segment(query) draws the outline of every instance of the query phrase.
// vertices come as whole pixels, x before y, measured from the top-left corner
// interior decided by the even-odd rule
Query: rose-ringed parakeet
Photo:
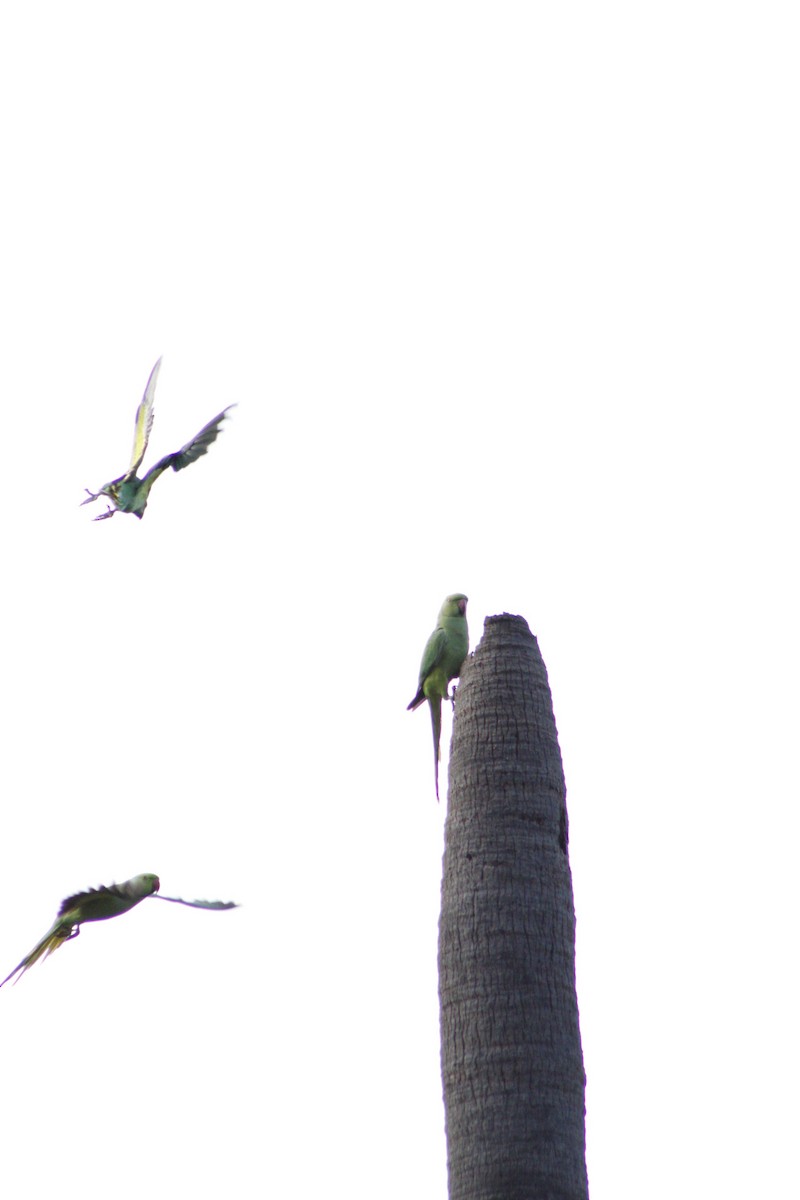
[[[232,902],[210,901],[187,901],[175,898],[156,896],[160,883],[158,876],[151,873],[143,873],[121,884],[113,884],[73,895],[62,901],[57,918],[50,929],[33,949],[1,983],[0,988],[15,976],[19,978],[33,964],[79,934],[81,923],[109,919],[125,913],[148,897],[152,897],[199,908],[222,910],[238,906]]]
[[[142,401],[137,409],[133,450],[130,466],[126,474],[102,486],[98,493],[93,493],[87,488],[88,498],[81,503],[86,505],[102,496],[110,500],[114,506],[93,519],[100,520],[113,516],[117,511],[131,513],[142,519],[152,485],[169,466],[177,473],[205,454],[218,435],[221,423],[233,406],[229,406],[214,418],[189,442],[178,451],[165,456],[140,479],[136,473],[145,455],[153,422],[154,393],[161,362],[159,358],[151,372]]]
[[[448,683],[458,675],[469,648],[469,640],[466,616],[467,597],[462,594],[452,594],[446,598],[440,610],[436,628],[427,641],[420,666],[418,691],[406,708],[413,711],[427,699],[430,706],[434,747],[436,795],[439,800],[438,781],[438,768],[440,756],[441,710],[442,699],[448,696]]]

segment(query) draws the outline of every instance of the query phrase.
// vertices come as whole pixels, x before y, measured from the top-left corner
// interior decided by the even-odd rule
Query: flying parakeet
[[[436,628],[427,641],[421,662],[418,689],[415,696],[407,706],[408,710],[414,710],[427,699],[430,705],[434,747],[436,795],[439,800],[438,781],[438,768],[440,756],[441,706],[442,699],[448,696],[448,683],[458,675],[469,648],[469,640],[466,616],[467,597],[462,594],[453,594],[446,598],[439,613]]]
[[[88,498],[81,503],[87,504],[103,496],[110,500],[114,506],[93,519],[100,520],[110,518],[117,511],[132,513],[141,519],[144,513],[152,485],[169,466],[176,472],[193,463],[207,452],[219,433],[221,423],[233,406],[229,406],[214,418],[189,442],[178,451],[163,457],[141,480],[136,473],[145,455],[153,422],[154,393],[161,362],[159,358],[151,372],[142,401],[137,409],[133,450],[130,466],[126,474],[102,486],[98,493],[92,493],[87,487]]]
[[[106,886],[73,895],[62,901],[57,918],[50,929],[33,949],[1,983],[0,988],[17,974],[18,978],[36,962],[79,934],[81,924],[85,922],[104,920],[123,914],[149,896],[193,907],[220,910],[238,907],[234,902],[208,901],[187,901],[175,898],[156,896],[161,883],[157,875],[145,872],[123,883]]]

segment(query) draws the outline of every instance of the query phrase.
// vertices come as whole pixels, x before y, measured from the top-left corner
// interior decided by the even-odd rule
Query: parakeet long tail
[[[19,981],[25,971],[41,959],[45,958],[77,933],[77,928],[74,933],[60,922],[56,922],[49,932],[0,984],[0,988],[16,975],[15,983]]]
[[[437,696],[428,697],[431,713],[434,752],[435,774],[435,784],[437,803],[439,800],[438,773],[439,762],[441,756],[440,747],[441,725],[441,697]]]

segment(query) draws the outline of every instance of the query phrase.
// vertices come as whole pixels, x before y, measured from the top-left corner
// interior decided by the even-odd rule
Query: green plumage
[[[238,906],[232,902],[210,901],[187,901],[176,898],[156,896],[160,885],[158,876],[151,873],[143,873],[119,885],[114,884],[76,894],[65,899],[60,906],[56,920],[49,930],[33,949],[1,983],[0,988],[15,976],[19,977],[36,962],[79,934],[81,924],[92,921],[106,920],[123,914],[150,896],[193,907],[209,909],[228,909]]]
[[[113,516],[117,511],[131,513],[141,519],[144,513],[152,486],[162,473],[170,467],[177,472],[197,461],[217,438],[222,422],[233,405],[225,409],[203,427],[200,432],[178,451],[165,456],[140,479],[136,474],[145,455],[153,422],[154,393],[161,363],[160,358],[153,368],[136,415],[134,443],[130,466],[126,474],[106,484],[96,494],[87,489],[88,498],[81,503],[86,505],[104,495],[114,505],[94,519],[101,520]]]
[[[420,666],[418,689],[415,696],[407,706],[408,710],[414,710],[427,700],[430,706],[434,748],[436,796],[439,800],[438,779],[438,768],[440,757],[441,715],[441,702],[448,694],[448,683],[458,676],[469,649],[469,638],[466,617],[467,596],[461,594],[452,594],[446,598],[440,610],[436,628],[427,641]]]

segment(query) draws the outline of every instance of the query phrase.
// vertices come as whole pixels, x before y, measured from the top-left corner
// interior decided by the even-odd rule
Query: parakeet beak
[[[461,615],[465,615],[467,602],[466,599],[463,599],[458,602],[458,607]]]

